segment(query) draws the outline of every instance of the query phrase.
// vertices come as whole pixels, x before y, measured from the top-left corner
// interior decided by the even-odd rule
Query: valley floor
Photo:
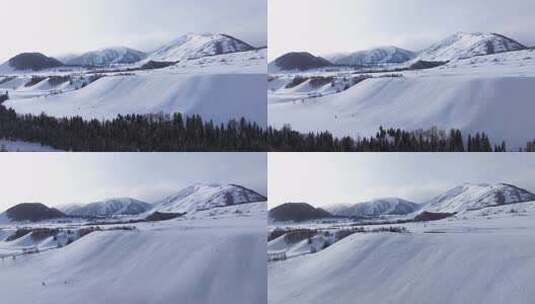
[[[14,259],[7,257],[0,262],[0,297],[4,303],[89,303],[155,303],[189,303],[193,304],[220,303],[262,303],[267,301],[266,248],[265,238],[266,224],[265,213],[230,215],[212,213],[185,220],[173,220],[165,222],[136,224],[137,229],[132,231],[102,231],[94,232],[62,248],[47,250],[34,254],[18,256]],[[0,242],[0,253],[9,251],[8,242]]]
[[[535,244],[532,240],[535,236],[535,202],[532,202],[468,212],[456,217],[435,222],[403,224],[411,233],[356,233],[317,253],[304,255],[268,264],[269,286],[269,304],[285,303],[305,304],[324,303],[525,303],[533,303],[535,292],[531,285],[535,278]]]

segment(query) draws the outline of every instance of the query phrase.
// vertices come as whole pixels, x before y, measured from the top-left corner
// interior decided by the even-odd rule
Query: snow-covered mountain
[[[337,54],[327,58],[332,62],[339,65],[364,66],[398,63],[403,63],[413,59],[416,55],[414,52],[393,46],[389,46],[385,47],[380,47],[348,54]]]
[[[72,216],[93,217],[103,217],[123,215],[136,215],[147,211],[153,207],[151,204],[138,200],[130,198],[118,198],[90,203],[81,207],[69,209],[67,214]]]
[[[60,67],[64,64],[56,59],[45,55],[41,53],[22,53],[13,57],[6,62],[0,65],[0,72],[5,72],[3,73],[18,71],[38,71],[50,68]]]
[[[156,50],[147,57],[145,61],[170,62],[176,62],[184,60],[195,59],[204,57],[230,53],[249,51],[255,49],[254,47],[238,39],[228,35],[222,34],[186,34]]]
[[[338,216],[351,217],[374,217],[386,215],[403,215],[411,213],[420,209],[421,205],[416,203],[398,198],[386,198],[382,199],[378,199],[366,202],[359,203],[349,206],[339,206],[327,209],[332,213]]]
[[[417,57],[417,60],[430,61],[448,61],[498,53],[512,51],[516,51],[526,49],[526,47],[514,40],[499,34],[493,33],[467,33],[459,32],[439,42],[420,52]]]
[[[185,188],[178,192],[167,197],[161,201],[155,204],[154,211],[166,213],[190,213],[220,207],[266,201],[266,197],[263,196],[254,191],[238,185],[230,184],[226,185],[214,184],[205,184],[199,183]]]
[[[480,209],[488,207],[504,205],[530,201],[535,201],[535,194],[529,192],[516,186],[502,183],[496,184],[471,184],[467,183],[452,189],[443,194],[436,197],[426,203],[422,210],[424,211],[438,213],[453,213]]]
[[[140,61],[146,57],[145,53],[140,51],[125,47],[115,47],[111,48],[107,48],[95,51],[88,52],[70,59],[64,62],[69,65],[94,66],[107,66],[113,64],[123,64],[134,63]]]
[[[269,73],[275,73],[285,71],[303,71],[316,68],[326,67],[332,65],[332,63],[325,59],[321,57],[315,56],[307,52],[292,52],[283,55],[277,58],[273,61],[269,63],[268,68]]]

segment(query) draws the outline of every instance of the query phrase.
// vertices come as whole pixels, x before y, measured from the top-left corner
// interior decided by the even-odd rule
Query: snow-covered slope
[[[113,64],[125,64],[138,62],[146,57],[146,54],[140,51],[125,47],[115,47],[111,48],[107,48],[95,51],[88,52],[70,59],[64,63],[71,65],[94,66],[105,66]]]
[[[65,247],[35,254],[6,259],[0,266],[1,303],[29,303],[50,304],[77,303],[82,304],[103,303],[164,304],[173,303],[204,304],[246,304],[267,302],[266,237],[266,220],[264,212],[263,216],[243,216],[235,214],[233,218],[172,221],[161,223],[138,224],[135,231],[99,231],[91,233]],[[0,253],[4,244],[0,243]]]
[[[389,46],[385,47],[381,47],[368,50],[360,51],[344,55],[338,54],[332,56],[334,57],[326,57],[332,62],[339,65],[368,66],[386,64],[403,63],[413,59],[416,55],[414,52],[393,46]]]
[[[255,49],[252,46],[236,38],[223,34],[210,34],[186,34],[156,50],[147,57],[145,61],[171,62],[175,62],[185,60],[201,58],[206,56],[210,56],[238,52],[249,51]]]
[[[456,303],[531,303],[535,295],[535,291],[531,286],[535,276],[533,271],[535,246],[533,240],[533,216],[525,220],[519,226],[518,221],[523,218],[508,218],[505,228],[497,222],[483,221],[488,227],[476,230],[476,224],[464,223],[457,226],[470,225],[468,229],[455,229],[453,233],[443,230],[438,233],[394,233],[354,234],[317,253],[268,264],[269,304],[291,303],[296,304],[351,303],[407,303],[422,304],[432,302],[437,304]]]
[[[138,200],[130,198],[116,198],[102,201],[93,202],[78,208],[69,208],[68,214],[73,216],[92,217],[104,217],[124,215],[135,215],[143,213],[152,208],[151,204]]]
[[[502,184],[465,184],[454,188],[441,195],[438,196],[427,202],[423,209],[424,211],[442,213],[456,213],[471,210],[475,210],[495,206],[505,205],[535,200],[535,195],[525,190],[515,186],[501,183]]]
[[[376,217],[386,215],[403,215],[411,213],[419,209],[420,205],[416,203],[398,198],[384,198],[355,204],[355,205],[344,207],[337,207],[328,210],[334,214],[339,216],[354,217]]]
[[[243,117],[265,127],[267,119],[266,98],[265,93],[267,89],[266,78],[265,74],[182,74],[164,71],[160,72],[155,71],[133,75],[120,75],[103,77],[81,89],[60,94],[23,99],[10,99],[3,104],[7,107],[12,108],[19,113],[32,113],[38,115],[43,112],[52,116],[61,117],[78,115],[88,119],[113,119],[119,114],[138,114],[171,113],[180,112],[186,115],[198,114],[207,120],[211,119],[218,123],[225,123],[232,119],[239,119]]]
[[[178,192],[167,197],[161,201],[155,204],[154,211],[172,213],[189,213],[221,207],[250,203],[267,201],[265,197],[247,188],[237,185],[230,184],[226,185],[214,184],[195,184],[185,188]]]
[[[464,33],[460,32],[449,37],[433,45],[419,53],[416,60],[433,61],[450,61],[456,59],[470,58],[476,56],[492,54],[510,51],[524,50],[527,47],[505,36],[493,33]]]

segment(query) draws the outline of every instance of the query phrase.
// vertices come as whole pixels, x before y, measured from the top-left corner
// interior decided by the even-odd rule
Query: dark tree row
[[[506,146],[505,142],[493,146],[485,133],[468,134],[466,142],[460,130],[452,129],[448,132],[435,128],[427,130],[405,131],[393,128],[387,129],[380,127],[375,136],[354,139],[350,137],[336,138],[329,132],[302,134],[292,130],[288,125],[280,130],[268,129],[268,141],[272,149],[281,151],[312,152],[494,152],[506,152]]]
[[[493,145],[485,133],[468,134],[465,140],[460,130],[453,129],[448,132],[435,128],[427,130],[405,131],[398,129],[385,129],[381,127],[375,136],[358,138],[345,137],[337,138],[328,132],[302,134],[286,126],[279,130],[271,127],[265,129],[243,118],[239,121],[232,120],[225,124],[216,124],[211,121],[205,122],[198,114],[186,118],[179,113],[171,115],[120,115],[115,119],[103,121],[97,120],[85,120],[80,117],[64,118],[57,118],[44,115],[17,115],[14,110],[7,108],[0,103],[0,138],[42,143],[56,149],[69,151],[255,151],[320,152],[497,152],[507,151],[505,143]],[[527,145],[526,151],[535,151],[535,141]]]

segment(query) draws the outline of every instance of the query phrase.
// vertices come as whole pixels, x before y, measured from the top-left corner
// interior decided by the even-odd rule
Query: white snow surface
[[[253,47],[235,38],[222,34],[215,34],[208,33],[204,34],[186,34],[163,46],[149,55],[144,61],[174,62],[222,54],[249,51],[253,49]]]
[[[185,188],[180,191],[165,198],[161,201],[156,203],[152,211],[156,211],[166,213],[182,213],[193,214],[200,211],[229,206],[265,201],[265,197],[249,189],[237,185],[229,184],[225,185],[217,184],[207,184],[199,183]]]
[[[81,89],[66,92],[61,94],[45,95],[29,98],[12,98],[4,103],[6,107],[12,108],[17,112],[23,114],[29,113],[37,115],[43,112],[49,115],[59,117],[81,116],[86,119],[114,119],[117,115],[136,114],[172,113],[179,112],[188,115],[198,114],[207,120],[213,120],[219,123],[243,117],[265,127],[267,121],[265,93],[259,94],[266,91],[266,76],[262,74],[240,74],[236,73],[222,74],[183,74],[164,71],[155,71],[130,75],[111,75],[101,78]]]
[[[434,61],[448,61],[456,59],[462,59],[476,56],[485,55],[511,51],[525,50],[525,46],[511,39],[501,35],[493,33],[467,33],[459,32],[433,45],[419,53],[415,60]]]
[[[434,198],[425,204],[423,211],[443,213],[457,213],[469,210],[475,210],[493,206],[506,205],[522,202],[535,200],[535,195],[525,190],[509,184],[465,184],[454,188]]]
[[[411,233],[356,233],[317,253],[294,257],[285,261],[268,263],[268,291],[270,304],[289,303],[297,304],[334,303],[412,303],[416,304],[433,302],[438,304],[447,303],[488,303],[492,304],[509,303],[529,304],[535,296],[535,290],[531,287],[535,274],[532,270],[535,266],[535,245],[532,241],[535,229],[535,202],[528,202],[465,212],[461,215],[436,222],[403,224]]]
[[[54,148],[37,143],[21,141],[8,140],[4,139],[0,139],[0,146],[5,148],[9,152],[61,152],[61,150],[54,149]]]
[[[78,303],[83,304],[102,303],[163,304],[178,302],[192,304],[246,304],[267,302],[266,243],[266,207],[264,202],[264,211],[260,213],[242,214],[220,218],[207,216],[194,219],[176,220],[154,223],[136,224],[137,231],[110,231],[94,232],[62,248],[48,250],[37,254],[18,256],[15,261],[9,258],[0,264],[0,287],[10,292],[2,293],[2,301],[8,303],[28,303],[45,304]],[[5,242],[0,242],[0,250],[6,246]]]

